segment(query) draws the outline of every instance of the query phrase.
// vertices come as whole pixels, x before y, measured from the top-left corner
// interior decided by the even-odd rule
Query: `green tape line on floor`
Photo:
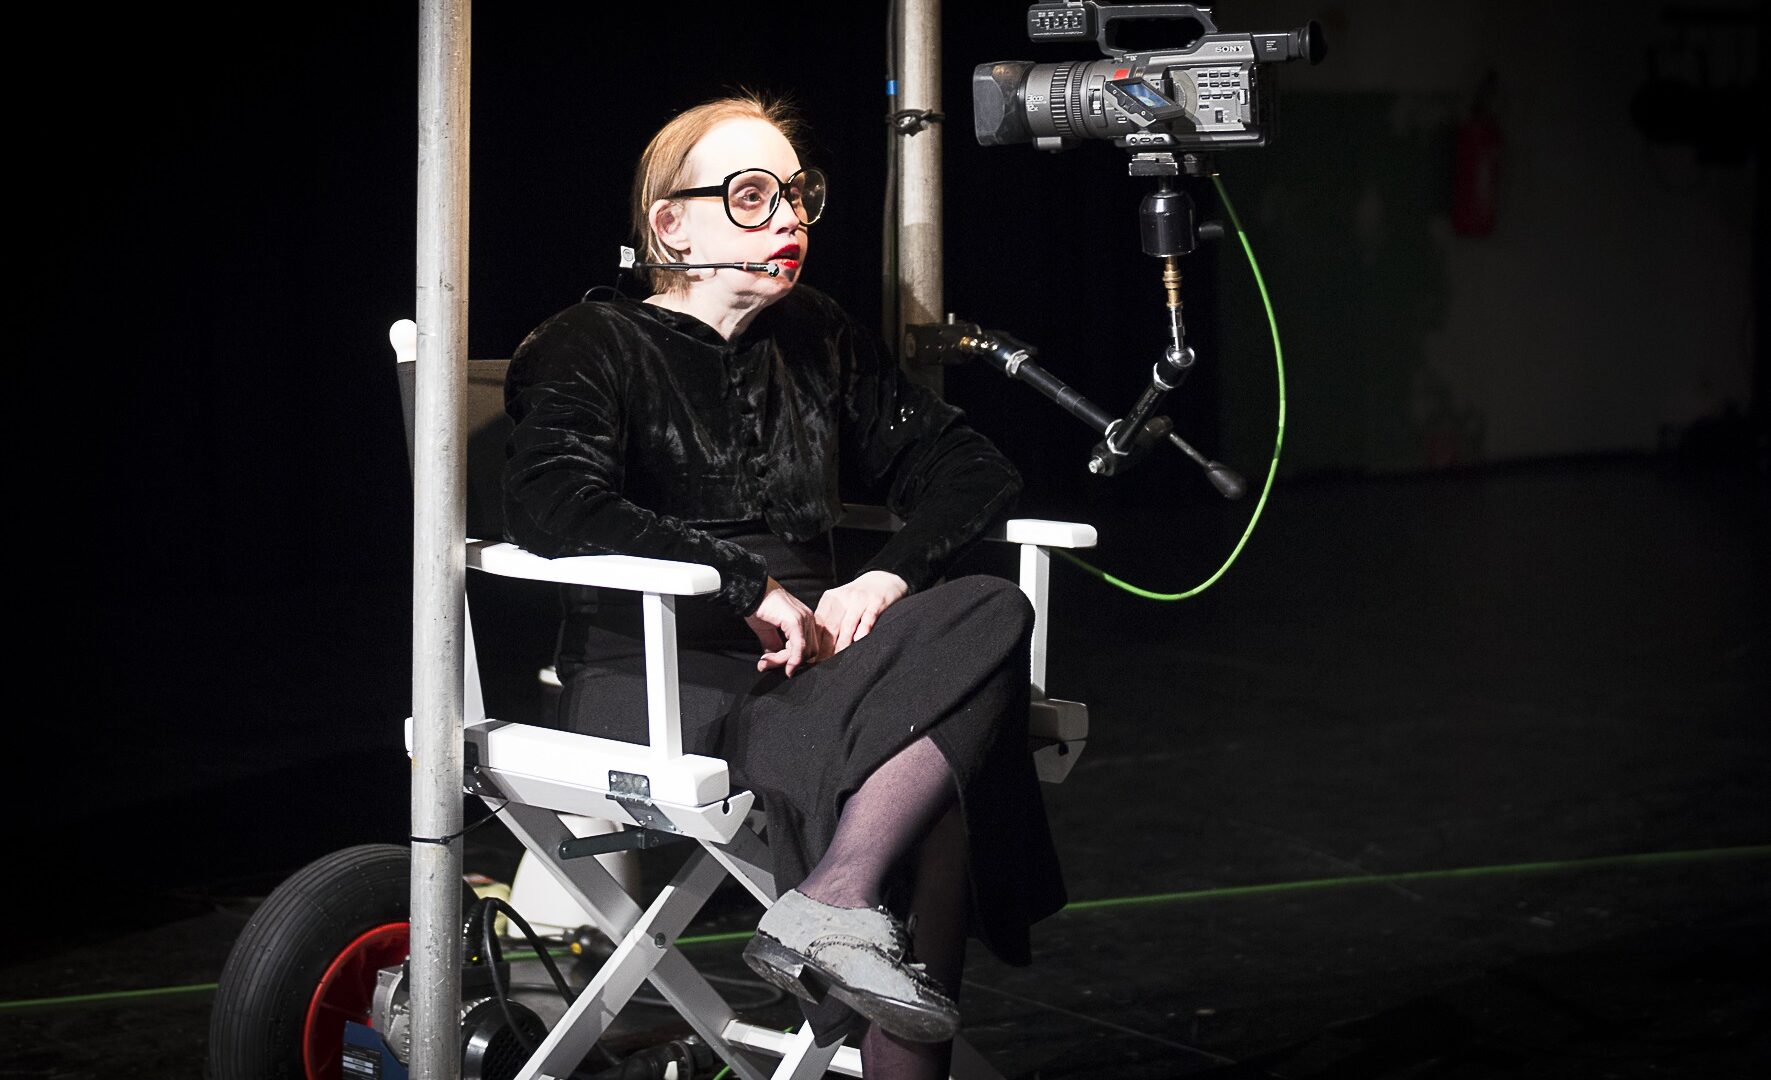
[[[1737,847],[1599,857],[1593,858],[1353,876],[1195,890],[1073,902],[1062,910],[1061,915],[1120,907],[1268,895],[1328,889],[1441,880],[1516,876],[1587,870],[1599,870],[1771,857],[1771,845]],[[106,1003],[214,991],[219,984],[210,983],[7,1001],[0,1001],[0,1011]],[[675,944],[687,946],[747,941],[752,935],[750,931],[682,936]],[[534,952],[508,951],[503,955],[510,960],[535,959]]]

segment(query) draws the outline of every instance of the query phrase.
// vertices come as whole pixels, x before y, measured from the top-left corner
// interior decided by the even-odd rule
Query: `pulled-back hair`
[[[730,119],[758,119],[773,125],[796,149],[801,123],[789,103],[742,90],[738,94],[705,102],[676,115],[653,136],[638,161],[631,201],[632,222],[641,262],[681,261],[677,253],[666,247],[655,233],[649,219],[650,206],[670,192],[679,190],[686,185],[689,155],[698,142],[716,126]],[[647,270],[639,271],[656,293],[686,290],[688,282],[680,272]]]

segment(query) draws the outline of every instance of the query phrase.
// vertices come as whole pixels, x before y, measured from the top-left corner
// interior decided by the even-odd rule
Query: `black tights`
[[[911,904],[913,952],[932,977],[957,1001],[963,967],[968,881],[966,832],[952,775],[943,753],[924,735],[880,765],[844,804],[832,843],[798,890],[812,899],[844,908],[879,905],[888,873],[916,849]],[[860,1046],[865,1074],[873,1080],[934,1080],[948,1075],[952,1043],[917,1043],[900,1040],[870,1025]]]

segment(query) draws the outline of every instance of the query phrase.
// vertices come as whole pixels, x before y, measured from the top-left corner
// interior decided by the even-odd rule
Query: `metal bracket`
[[[558,845],[557,853],[560,860],[566,860],[627,850],[644,850],[687,841],[689,837],[647,829],[627,829],[619,832],[565,840]]]
[[[609,770],[609,798],[619,803],[641,828],[679,835],[682,831],[663,814],[659,812],[651,800],[649,777],[643,774],[625,772],[618,770]]]
[[[490,779],[480,762],[480,745],[470,739],[463,745],[463,788],[465,792],[485,798],[506,798],[504,794]]]
[[[1172,153],[1162,152],[1143,152],[1134,154],[1128,166],[1129,176],[1175,176],[1180,174],[1182,168]]]
[[[620,801],[628,799],[650,800],[650,788],[649,777],[643,774],[611,769],[608,774],[608,788],[610,796]]]

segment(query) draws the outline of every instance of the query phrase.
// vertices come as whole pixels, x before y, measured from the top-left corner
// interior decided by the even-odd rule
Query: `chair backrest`
[[[509,360],[468,360],[466,400],[464,405],[466,433],[466,536],[477,539],[497,539],[503,536],[502,479],[506,444],[513,427],[504,407],[504,383]],[[402,358],[397,366],[410,461],[413,455],[416,363]]]

